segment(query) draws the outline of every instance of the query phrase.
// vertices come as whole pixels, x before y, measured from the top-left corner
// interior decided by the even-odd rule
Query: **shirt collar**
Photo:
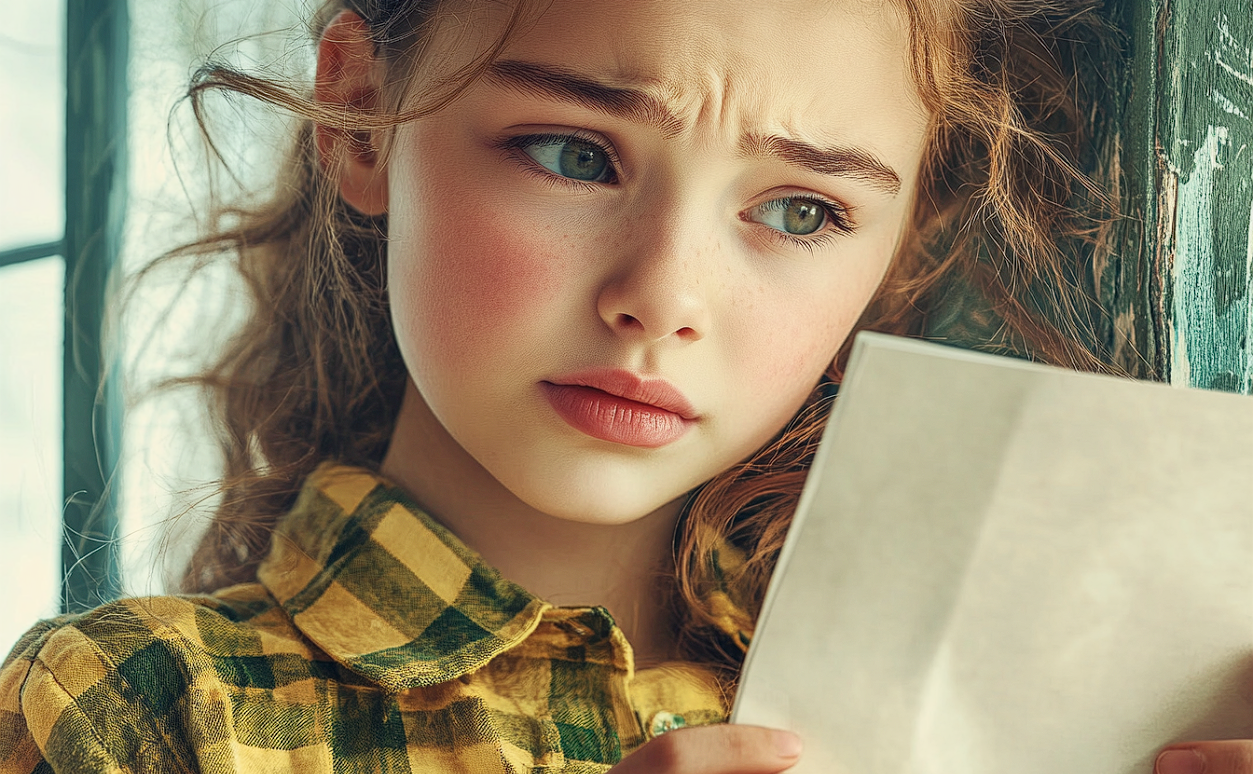
[[[517,645],[535,630],[549,605],[503,577],[441,525],[424,513],[401,489],[368,470],[324,463],[307,480],[292,510],[277,523],[270,554],[258,569],[258,579],[283,607],[300,631],[333,659],[367,679],[393,690],[438,684],[476,670],[501,653]]]
[[[371,682],[396,691],[446,682],[471,672],[530,637],[552,606],[506,579],[448,530],[422,511],[403,490],[372,471],[325,462],[310,475],[290,512],[277,522],[270,553],[258,570],[258,579],[288,613],[298,630],[333,659]],[[708,597],[718,627],[746,650],[754,621],[721,587]],[[737,549],[723,543],[714,557],[720,570],[743,560]]]

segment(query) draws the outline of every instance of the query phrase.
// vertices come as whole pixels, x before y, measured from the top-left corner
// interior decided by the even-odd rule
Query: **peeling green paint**
[[[1158,165],[1158,253],[1165,253],[1172,300],[1170,307],[1170,380],[1175,384],[1248,393],[1253,391],[1253,168],[1253,60],[1253,17],[1245,0],[1175,0],[1159,9],[1160,76],[1157,89]]]
[[[1229,128],[1222,126],[1209,126],[1204,144],[1194,152],[1191,172],[1187,180],[1180,184],[1177,203],[1175,253],[1173,280],[1175,286],[1173,340],[1175,353],[1172,383],[1249,392],[1250,370],[1247,343],[1250,323],[1249,300],[1253,295],[1250,282],[1247,222],[1243,225],[1245,248],[1238,252],[1228,243],[1226,224],[1214,222],[1217,211],[1213,197],[1220,188],[1216,178],[1224,173],[1232,152]]]

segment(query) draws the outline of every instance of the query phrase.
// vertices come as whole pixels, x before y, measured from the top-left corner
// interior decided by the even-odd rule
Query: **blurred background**
[[[209,163],[209,150],[184,95],[193,71],[210,59],[303,80],[311,77],[314,51],[305,27],[314,0],[49,0],[37,3],[0,0],[5,23],[0,34],[0,402],[0,650],[5,654],[34,621],[120,593],[145,594],[173,588],[189,547],[213,507],[214,443],[204,424],[200,395],[186,389],[156,390],[159,379],[192,372],[244,309],[229,272],[211,264],[191,272],[186,263],[173,264],[144,281],[119,319],[102,306],[105,271],[120,288],[138,268],[197,234],[210,192],[229,200],[259,193],[284,147],[289,118],[240,98],[210,97],[210,134],[229,164],[229,175]],[[119,324],[116,349],[100,349],[98,341]],[[93,376],[101,368],[112,375],[102,393]]]

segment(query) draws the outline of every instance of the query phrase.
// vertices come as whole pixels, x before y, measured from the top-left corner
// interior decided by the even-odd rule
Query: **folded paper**
[[[807,745],[795,774],[1148,774],[1162,745],[1192,739],[1253,738],[1253,398],[1078,373],[882,335],[864,334],[857,341],[848,372],[766,599],[739,689],[731,721],[795,729]]]

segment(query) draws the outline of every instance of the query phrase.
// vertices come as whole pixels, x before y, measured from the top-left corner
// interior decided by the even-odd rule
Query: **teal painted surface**
[[[1175,384],[1248,393],[1253,389],[1253,270],[1253,26],[1253,13],[1248,0],[1174,0],[1159,10],[1158,119],[1158,253],[1168,257],[1168,281],[1172,289],[1167,328],[1170,339],[1170,380]]]
[[[67,0],[66,223],[64,246],[66,265],[66,334],[64,352],[64,538],[62,547],[63,607],[67,613],[92,607],[116,594],[119,587],[116,510],[108,483],[116,466],[120,404],[102,389],[103,360],[101,342],[107,278],[120,248],[126,189],[126,65],[128,53],[128,21],[126,0]]]

